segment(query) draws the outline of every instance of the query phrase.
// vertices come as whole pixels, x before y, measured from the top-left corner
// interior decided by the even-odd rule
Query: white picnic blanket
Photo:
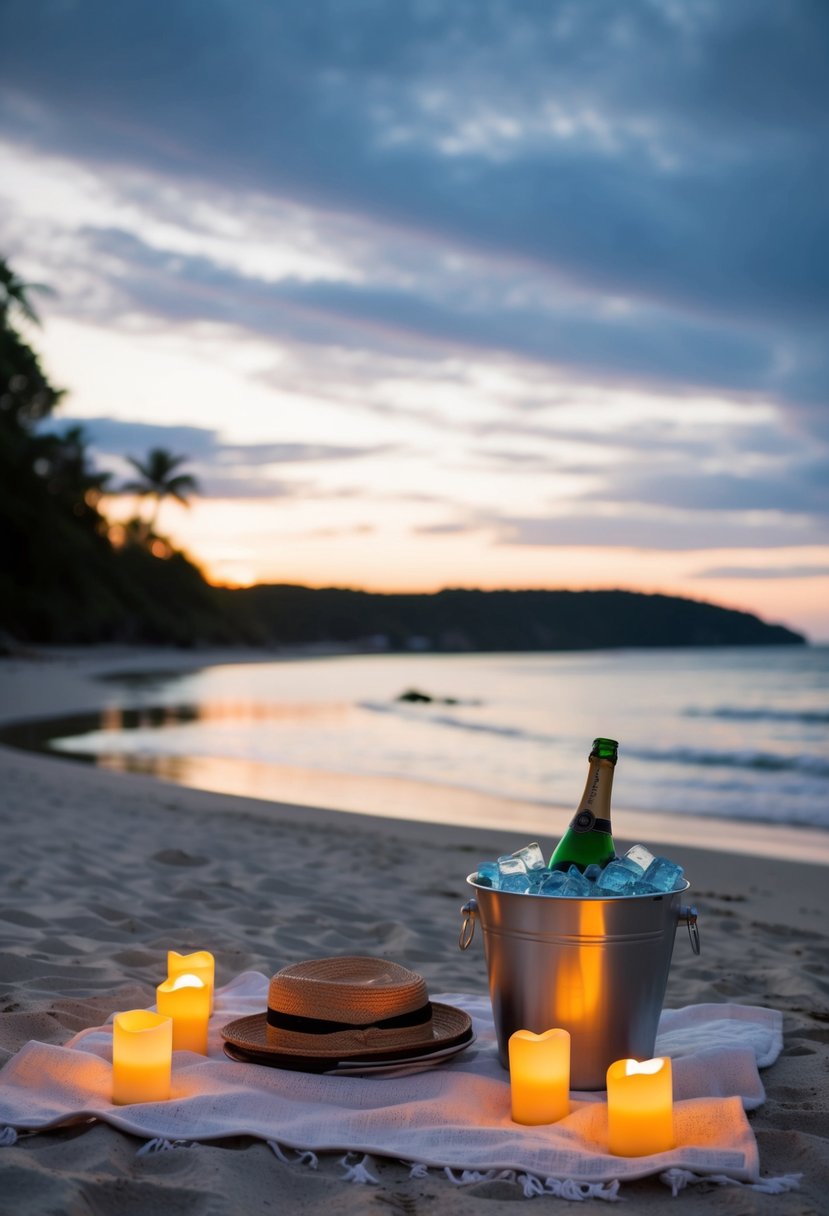
[[[472,1016],[477,1040],[465,1051],[437,1067],[416,1074],[366,1077],[315,1075],[230,1061],[223,1053],[219,1028],[234,1018],[265,1010],[269,979],[258,972],[245,972],[216,992],[208,1058],[184,1051],[174,1054],[172,1099],[162,1103],[115,1107],[111,1101],[112,1024],[82,1031],[62,1047],[30,1041],[0,1071],[0,1145],[14,1142],[15,1132],[52,1128],[94,1118],[141,1137],[166,1141],[204,1141],[244,1134],[299,1151],[356,1151],[459,1171],[471,1181],[490,1171],[514,1171],[535,1180],[572,1180],[573,1184],[608,1184],[658,1173],[675,1188],[702,1175],[751,1184],[761,1182],[757,1145],[744,1111],[762,1104],[765,1092],[757,1069],[773,1063],[782,1048],[782,1015],[766,1008],[728,1004],[705,1004],[663,1012],[655,1052],[673,1057],[677,1148],[668,1152],[630,1160],[611,1156],[606,1149],[607,1109],[603,1094],[573,1094],[571,1115],[551,1126],[525,1127],[511,1122],[508,1075],[498,1063],[490,1004],[487,996],[456,993],[434,994],[434,999],[466,1009]],[[596,1196],[614,1197],[597,1185]]]

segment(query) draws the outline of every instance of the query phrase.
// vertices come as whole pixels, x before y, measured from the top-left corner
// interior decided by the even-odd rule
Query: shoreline
[[[99,758],[90,756],[68,762],[122,773],[135,772],[184,788],[306,808],[322,808],[345,815],[364,814],[401,821],[413,820],[439,827],[458,826],[469,832],[475,824],[496,830],[503,821],[517,825],[515,830],[555,842],[573,809],[560,803],[513,798],[431,781],[357,774],[218,757],[172,757],[153,760],[114,756]],[[342,657],[340,652],[283,653],[235,649],[186,651],[117,646],[44,648],[35,656],[0,660],[0,728],[14,728],[72,714],[101,712],[111,697],[106,681],[111,675],[185,672],[206,667]],[[829,866],[829,832],[796,824],[786,825],[751,819],[740,820],[695,814],[650,811],[626,807],[617,801],[613,808],[619,841],[669,847],[699,848],[710,838],[712,849],[741,857],[761,857]],[[36,676],[51,674],[47,691]],[[35,753],[62,759],[58,749]]]

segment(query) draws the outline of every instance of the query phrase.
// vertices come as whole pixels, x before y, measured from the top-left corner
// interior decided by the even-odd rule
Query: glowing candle
[[[187,955],[182,955],[174,951],[168,951],[168,979],[173,979],[178,975],[185,973],[198,976],[209,989],[209,1009],[213,1013],[213,1001],[215,974],[215,964],[213,955],[204,950]]]
[[[113,1103],[118,1104],[164,1101],[170,1097],[172,1041],[172,1023],[169,1017],[143,1010],[135,1010],[115,1014],[113,1029]]]
[[[526,1030],[518,1030],[511,1035],[508,1043],[511,1092],[512,1121],[526,1125],[550,1124],[570,1114],[569,1092],[570,1076],[570,1033],[563,1029],[551,1029],[540,1035]]]
[[[665,1151],[674,1147],[671,1059],[658,1058],[642,1062],[629,1059],[618,1060],[610,1066],[607,1073],[608,1121],[609,1151],[615,1155],[629,1157],[642,1156]]]
[[[172,1019],[172,1050],[188,1050],[207,1055],[208,1024],[210,1013],[209,999],[211,991],[200,977],[190,974],[180,974],[173,979],[169,979],[157,987],[157,1001],[158,1013]]]

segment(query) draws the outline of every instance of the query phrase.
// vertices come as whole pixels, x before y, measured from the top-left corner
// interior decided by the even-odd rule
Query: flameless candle
[[[188,1050],[207,1055],[208,1024],[210,1012],[209,1002],[210,990],[200,977],[190,974],[180,974],[173,979],[169,979],[157,987],[157,1005],[159,1013],[172,1019],[172,1050]]]
[[[570,1033],[563,1029],[551,1029],[539,1035],[526,1030],[518,1030],[511,1035],[508,1043],[511,1092],[512,1121],[526,1125],[536,1125],[556,1122],[570,1113],[569,1093],[570,1075]]]
[[[115,1014],[113,1029],[113,1103],[118,1104],[164,1101],[170,1097],[172,1042],[172,1023],[169,1017],[144,1010],[135,1010]]]
[[[658,1058],[639,1063],[632,1059],[618,1060],[610,1066],[607,1073],[608,1123],[609,1151],[615,1155],[629,1157],[642,1156],[665,1151],[674,1147],[671,1059]]]
[[[175,951],[168,951],[168,979],[173,979],[178,975],[185,973],[198,976],[209,989],[209,1009],[213,1013],[213,1002],[215,971],[214,956],[209,952],[204,950],[187,955],[182,955]]]

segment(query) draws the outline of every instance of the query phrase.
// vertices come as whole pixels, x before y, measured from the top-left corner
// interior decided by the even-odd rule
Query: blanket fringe
[[[338,1163],[346,1170],[344,1181],[364,1185],[379,1185],[379,1180],[369,1172],[367,1165],[371,1160],[367,1153],[361,1160],[354,1162],[348,1160],[357,1154],[347,1153]]]
[[[460,1171],[460,1176],[456,1177],[456,1171],[448,1167],[444,1167],[444,1172],[449,1181],[458,1186],[466,1186],[483,1182],[504,1181],[512,1183],[516,1182],[516,1172],[512,1170],[491,1170],[483,1172],[476,1170],[464,1169]]]
[[[445,1166],[444,1173],[455,1186],[466,1186],[479,1183],[503,1181],[520,1187],[525,1198],[531,1198],[538,1195],[549,1194],[572,1201],[583,1201],[589,1199],[597,1199],[613,1202],[619,1199],[620,1182],[616,1180],[606,1183],[577,1182],[570,1179],[545,1178],[513,1170],[491,1170],[487,1171],[467,1170],[455,1171]],[[411,1176],[424,1176],[413,1172]]]
[[[794,1173],[771,1178],[760,1179],[758,1183],[750,1184],[752,1189],[761,1193],[776,1194],[784,1193],[792,1190],[799,1189],[802,1173]]]
[[[18,1139],[18,1133],[12,1126],[4,1126],[0,1132],[0,1147],[9,1147],[15,1145]]]
[[[141,1157],[152,1154],[169,1151],[179,1147],[192,1147],[195,1142],[190,1140],[183,1139],[171,1140],[161,1137],[156,1137],[146,1142],[136,1153],[136,1157]]]
[[[671,1188],[674,1197],[687,1186],[705,1182],[725,1186],[736,1186],[768,1194],[778,1194],[798,1189],[802,1178],[801,1173],[783,1175],[778,1177],[761,1179],[755,1183],[746,1183],[728,1176],[719,1174],[698,1174],[682,1168],[673,1168],[659,1175],[661,1181]]]
[[[318,1157],[312,1150],[290,1150],[296,1153],[296,1156],[292,1159],[288,1157],[280,1145],[275,1140],[269,1140],[265,1142],[277,1158],[285,1164],[303,1164],[314,1170],[318,1168]]]
[[[548,1177],[544,1181],[544,1194],[551,1194],[565,1199],[580,1201],[591,1199],[598,1199],[610,1202],[619,1201],[620,1180],[613,1180],[607,1183],[595,1182],[578,1182],[570,1179],[562,1180]]]

